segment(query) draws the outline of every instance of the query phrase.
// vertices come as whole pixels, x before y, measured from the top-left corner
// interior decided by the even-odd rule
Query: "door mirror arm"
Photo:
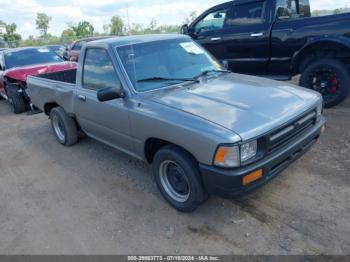
[[[126,97],[125,96],[125,94],[121,86],[117,87],[110,87],[104,88],[98,91],[97,94],[98,101],[103,102],[104,102]]]

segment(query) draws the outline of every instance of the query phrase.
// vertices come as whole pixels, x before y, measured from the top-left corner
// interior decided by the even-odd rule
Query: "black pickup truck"
[[[294,76],[301,74],[300,85],[309,88],[319,91],[324,97],[325,107],[331,107],[340,103],[346,98],[350,87],[350,13],[350,8],[346,7],[329,12],[322,10],[311,10],[318,0],[311,0],[311,7],[309,0],[237,0],[218,5],[201,14],[192,24],[182,26],[182,33],[189,35],[202,45],[218,59],[227,62],[231,70],[240,73],[272,77],[281,80],[287,80]]]

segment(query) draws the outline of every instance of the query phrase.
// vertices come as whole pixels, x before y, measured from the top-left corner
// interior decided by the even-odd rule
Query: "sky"
[[[17,31],[25,38],[31,35],[37,36],[40,32],[36,29],[35,20],[37,12],[44,12],[52,17],[49,32],[54,35],[60,35],[63,30],[68,27],[68,24],[75,24],[85,19],[94,25],[96,31],[103,32],[103,25],[108,23],[110,18],[114,15],[119,15],[127,22],[127,7],[128,5],[130,24],[136,23],[146,25],[154,18],[157,20],[158,24],[181,24],[191,11],[195,11],[199,14],[209,8],[219,3],[226,2],[221,0],[178,0],[174,1],[158,0],[53,0],[0,0],[0,19],[7,23],[16,23],[18,27]],[[332,8],[343,7],[346,5],[350,6],[350,0],[311,0],[312,8],[322,9],[326,9],[331,6]]]

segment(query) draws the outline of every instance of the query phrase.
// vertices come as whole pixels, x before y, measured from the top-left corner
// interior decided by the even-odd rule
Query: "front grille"
[[[317,115],[316,111],[311,111],[294,121],[280,128],[267,136],[266,140],[267,146],[267,153],[270,153],[284,146],[299,135],[311,128],[316,124]]]

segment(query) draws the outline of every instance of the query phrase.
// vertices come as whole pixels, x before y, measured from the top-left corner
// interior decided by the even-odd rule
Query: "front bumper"
[[[326,120],[324,117],[311,129],[298,137],[285,147],[248,166],[243,167],[236,169],[226,169],[200,164],[200,171],[202,175],[204,185],[208,192],[212,194],[230,198],[242,195],[251,191],[265,184],[275,177],[291,164],[307,152],[316,142],[321,135],[322,129],[326,122]],[[263,177],[253,183],[243,186],[243,178],[247,175],[260,169],[263,169]]]

